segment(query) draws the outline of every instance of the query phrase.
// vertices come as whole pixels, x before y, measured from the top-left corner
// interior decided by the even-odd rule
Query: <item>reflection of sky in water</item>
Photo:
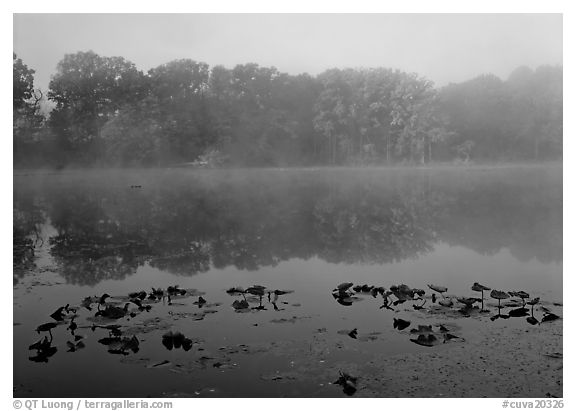
[[[46,364],[29,363],[27,346],[39,339],[33,328],[49,320],[48,314],[65,303],[78,304],[86,295],[119,294],[176,284],[204,291],[207,301],[223,303],[202,321],[177,320],[173,328],[191,337],[204,339],[207,353],[228,345],[307,339],[319,328],[327,328],[326,339],[351,344],[347,359],[373,352],[411,352],[426,349],[407,342],[407,336],[392,331],[392,319],[399,316],[419,323],[428,323],[411,310],[398,313],[379,309],[381,298],[362,296],[363,300],[348,307],[338,305],[330,295],[332,287],[344,281],[389,286],[402,283],[428,290],[426,284],[447,285],[449,294],[480,297],[469,288],[476,281],[499,290],[524,290],[547,301],[562,300],[562,206],[560,170],[530,169],[469,173],[460,177],[448,172],[427,175],[401,170],[392,175],[362,172],[306,173],[233,175],[223,172],[193,174],[179,171],[138,175],[128,172],[115,178],[82,174],[59,178],[15,177],[15,240],[33,236],[30,228],[36,224],[45,241],[35,260],[37,267],[54,267],[56,272],[36,273],[16,270],[14,317],[14,362],[15,381],[33,389],[33,395],[141,396],[169,391],[190,391],[190,385],[217,387],[225,395],[238,395],[238,378],[249,381],[253,395],[283,393],[259,380],[262,372],[290,367],[285,358],[266,355],[241,357],[238,368],[223,371],[212,367],[185,379],[166,370],[121,363],[122,356],[110,355],[96,340],[106,335],[85,330],[87,348],[72,354],[65,351],[65,326],[53,331],[60,351]],[[224,293],[228,287],[261,284],[271,288],[296,290],[279,298],[281,311],[269,310],[237,315],[230,307],[235,298]],[[160,361],[181,358],[182,350],[169,352],[160,344],[163,330],[143,335],[139,357]],[[357,343],[336,331],[354,328],[361,333],[382,332],[374,342]],[[155,305],[151,312],[135,318],[170,317],[169,311],[191,310],[192,297],[186,307]],[[275,324],[271,319],[301,317],[295,323]],[[526,327],[524,319],[511,319],[506,326]],[[144,183],[142,191],[126,189],[132,183]],[[472,319],[453,320],[464,328]],[[112,383],[101,386],[102,379],[112,379]],[[496,303],[485,293],[486,304]]]

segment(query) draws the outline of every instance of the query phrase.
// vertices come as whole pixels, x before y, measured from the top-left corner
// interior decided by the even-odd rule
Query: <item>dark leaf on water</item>
[[[460,339],[458,340],[464,341],[464,339],[455,335],[449,333],[445,333],[444,336],[444,343],[451,340],[456,339]]]
[[[182,349],[183,347],[184,351],[188,351],[192,348],[193,344],[193,341],[189,338],[185,338],[182,342]]]
[[[530,317],[526,318],[526,321],[532,325],[536,325],[540,323],[539,322],[535,317]]]
[[[40,350],[44,350],[48,348],[50,348],[51,344],[47,337],[44,337],[44,338],[29,346],[29,350],[35,350],[33,349]]]
[[[447,291],[448,290],[447,287],[440,286],[432,284],[428,284],[428,287],[431,289],[440,293],[443,293]]]
[[[109,345],[120,342],[120,337],[106,337],[99,340],[97,341],[101,344],[105,345]]]
[[[553,313],[547,313],[542,319],[541,321],[543,322],[547,322],[554,321],[559,319],[561,318],[557,315]]]
[[[350,396],[354,394],[357,390],[356,386],[357,378],[343,372],[340,372],[340,377],[333,383],[336,385],[340,385],[343,387],[343,391],[346,395]]]
[[[411,323],[410,321],[399,319],[394,318],[393,321],[393,327],[401,331],[408,327]]]
[[[179,348],[187,348],[186,351],[190,349],[192,345],[192,341],[184,336],[181,332],[175,332],[169,331],[171,332],[165,333],[162,337],[162,343],[168,350],[172,350],[172,348],[178,349]]]
[[[241,300],[235,300],[232,305],[233,308],[237,310],[245,309],[249,308],[249,305],[247,301]]]
[[[511,317],[520,317],[527,316],[529,312],[529,310],[525,308],[517,308],[510,311],[509,311],[508,315]]]
[[[436,337],[432,334],[424,335],[426,334],[421,334],[415,339],[411,339],[409,340],[419,345],[430,347],[431,347],[438,344],[438,341]]]
[[[410,333],[414,333],[426,335],[431,334],[433,333],[432,326],[430,325],[418,325],[418,326],[417,330],[416,328],[410,330]]]
[[[292,293],[295,291],[291,290],[276,290],[278,289],[274,290],[274,294],[278,296]]]
[[[45,349],[38,351],[36,356],[30,357],[29,358],[30,361],[37,362],[45,362],[47,363],[49,358],[54,355],[57,351],[57,347],[50,347]]]
[[[49,331],[57,326],[59,324],[52,322],[48,323],[45,323],[37,327],[36,330],[38,332]]]
[[[340,292],[348,290],[349,288],[353,286],[353,283],[345,282],[346,283],[342,283],[337,286],[336,289],[337,290],[342,291]]]
[[[60,307],[53,313],[49,316],[52,318],[56,321],[61,322],[59,321],[64,321],[64,317],[65,318],[63,313],[64,307]]]

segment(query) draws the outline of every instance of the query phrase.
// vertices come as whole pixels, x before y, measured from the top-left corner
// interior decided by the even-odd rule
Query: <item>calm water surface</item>
[[[425,317],[434,306],[430,300],[422,311],[413,310],[411,300],[390,310],[382,309],[383,297],[357,293],[360,299],[349,306],[339,305],[330,292],[341,282],[389,287],[398,283],[425,289],[430,299],[429,283],[448,287],[447,296],[480,297],[469,288],[476,281],[498,290],[523,290],[548,302],[562,302],[562,167],[514,167],[510,168],[385,169],[227,170],[171,170],[100,172],[69,172],[46,174],[14,172],[14,390],[16,396],[60,397],[231,396],[343,396],[342,387],[332,384],[346,366],[366,364],[373,353],[397,354],[435,349],[410,343],[408,331],[400,332],[391,326],[395,316],[423,324],[435,322]],[[179,300],[151,302],[151,311],[139,311],[133,303],[129,309],[135,315],[108,321],[79,305],[86,296],[112,295],[107,303],[123,306],[130,292],[175,286],[192,291]],[[36,333],[37,326],[54,320],[49,315],[66,304],[77,308],[77,331],[86,347],[70,352],[67,342],[74,342],[67,319],[52,330],[55,353],[39,363],[30,359],[36,352],[28,347],[48,333]],[[258,297],[247,298],[251,309],[238,312],[230,305],[243,296],[226,294],[229,287],[257,285],[293,292],[269,300],[265,293],[260,310]],[[119,324],[128,336],[137,335],[139,350],[114,355],[99,340],[108,336],[108,331],[91,325]],[[162,334],[177,330],[194,341],[191,350],[167,349],[162,343]],[[468,340],[475,335],[474,318],[450,318]],[[529,326],[522,317],[488,323],[492,326]],[[359,338],[353,339],[346,333],[357,327]],[[195,304],[201,292],[206,305]],[[495,303],[486,294],[485,304]]]

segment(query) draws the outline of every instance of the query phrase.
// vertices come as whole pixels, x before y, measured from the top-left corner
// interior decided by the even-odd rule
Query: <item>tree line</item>
[[[45,93],[34,88],[34,71],[13,53],[13,119],[14,163],[15,167],[68,166],[155,166],[193,163],[199,166],[258,166],[420,164],[453,161],[533,161],[561,159],[562,153],[562,66],[519,67],[504,81],[493,75],[483,75],[468,81],[437,88],[428,80],[416,74],[384,68],[364,69],[330,69],[316,76],[305,74],[291,75],[252,63],[238,65],[230,69],[188,59],[175,60],[144,72],[123,57],[105,57],[89,51],[68,54],[60,61]],[[41,111],[42,102],[50,104],[51,110],[46,114]]]

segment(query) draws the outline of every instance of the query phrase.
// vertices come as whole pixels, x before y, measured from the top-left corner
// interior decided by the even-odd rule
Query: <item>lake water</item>
[[[41,173],[14,172],[14,396],[55,397],[238,396],[345,396],[342,385],[334,384],[341,372],[361,374],[374,354],[396,355],[437,349],[412,343],[410,331],[393,329],[393,318],[400,317],[416,325],[448,321],[456,335],[471,341],[480,327],[531,327],[522,317],[491,321],[482,314],[460,315],[455,305],[446,309],[437,302],[460,296],[481,297],[469,288],[476,282],[503,291],[522,290],[548,304],[562,304],[562,167],[533,167],[406,169],[167,170]],[[356,292],[351,305],[342,305],[332,296],[333,288],[344,282],[386,287],[402,284],[426,290],[424,309],[413,309],[421,300],[381,308],[385,299],[379,294]],[[143,299],[148,311],[130,303],[126,315],[116,320],[98,314],[97,302],[88,309],[80,306],[85,297],[110,294],[104,305],[123,307],[130,293],[178,285],[187,294],[173,298]],[[106,325],[120,324],[123,337],[137,336],[138,349],[101,344],[103,338],[112,338]],[[28,347],[50,333],[34,331],[39,325],[55,321],[49,354]],[[166,348],[162,335],[179,331],[191,340],[191,349]],[[258,295],[229,295],[229,287],[266,286],[261,303]],[[57,322],[49,315],[68,303],[77,313],[63,311],[64,321]],[[447,287],[446,299],[427,287],[428,283]],[[483,302],[493,315],[498,311],[487,291]],[[246,298],[249,309],[235,310],[231,305]],[[73,334],[68,328],[72,316],[78,327]],[[274,290],[291,291],[275,297]],[[356,339],[348,333],[357,328]],[[198,305],[199,295],[207,302]]]

